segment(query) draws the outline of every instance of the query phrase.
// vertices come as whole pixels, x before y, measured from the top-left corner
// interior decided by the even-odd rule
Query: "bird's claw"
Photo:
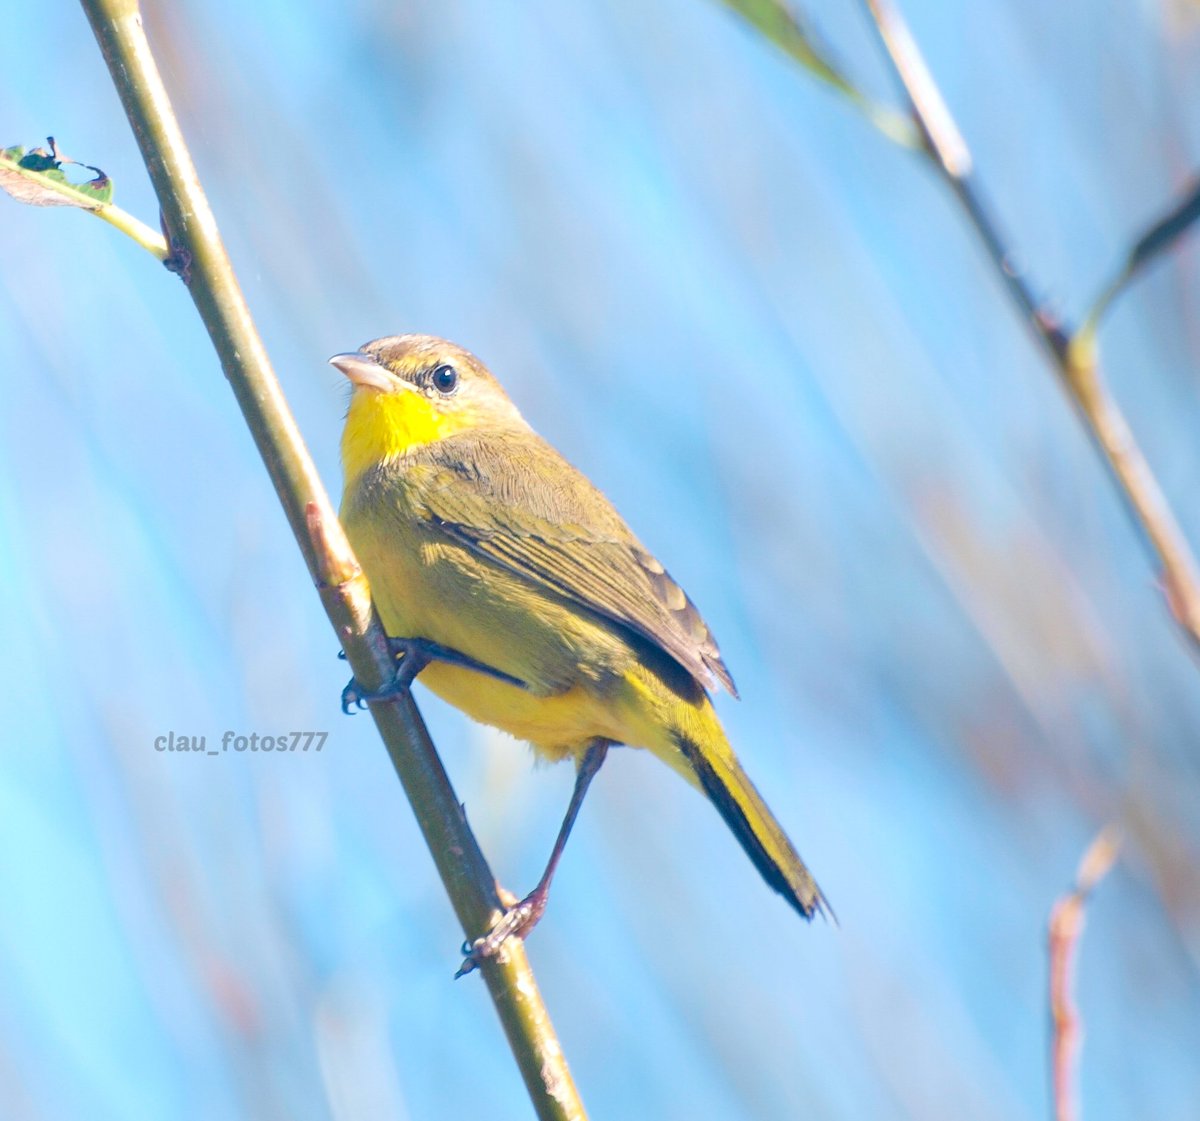
[[[524,940],[541,918],[546,906],[547,894],[536,891],[509,909],[486,935],[471,941],[464,941],[462,948],[464,959],[455,975],[456,980],[475,970],[486,960],[497,956],[509,939]]]
[[[395,679],[379,690],[373,693],[363,690],[356,679],[352,678],[343,689],[341,696],[341,707],[344,714],[349,715],[354,715],[356,711],[366,708],[370,703],[387,700],[407,689],[407,684],[401,684]]]
[[[354,708],[360,710],[374,703],[385,702],[407,693],[413,680],[422,667],[418,667],[411,672],[406,672],[403,663],[393,679],[376,692],[369,692],[362,689],[356,679],[352,678],[342,691],[341,702],[343,714],[354,715]]]
[[[343,714],[353,715],[355,709],[363,709],[366,705],[366,700],[360,691],[356,680],[352,678],[343,689],[341,695],[341,707]]]

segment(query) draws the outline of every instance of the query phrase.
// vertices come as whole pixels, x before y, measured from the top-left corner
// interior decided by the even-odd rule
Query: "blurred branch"
[[[1200,216],[1200,176],[1197,176],[1188,192],[1133,245],[1121,269],[1096,300],[1078,332],[1080,336],[1095,335],[1102,318],[1111,304],[1130,282],[1155,258],[1170,249]]]
[[[368,588],[296,427],[243,298],[142,27],[137,0],[81,0],[134,131],[163,212],[171,250],[168,264],[182,277],[205,324],[357,681],[368,691],[376,691],[394,676],[394,664],[381,626],[371,607]],[[371,705],[372,713],[468,940],[489,930],[501,911],[495,881],[469,827],[413,700],[406,691],[389,703]],[[586,1116],[521,943],[513,939],[496,959],[485,960],[481,970],[540,1119],[559,1121]]]
[[[1042,344],[1071,395],[1124,500],[1159,563],[1168,608],[1195,651],[1200,645],[1200,574],[1190,548],[1121,411],[1104,382],[1094,338],[1095,325],[1107,304],[1137,271],[1176,240],[1200,212],[1200,195],[1195,191],[1141,239],[1132,252],[1125,269],[1101,299],[1084,330],[1072,335],[1034,294],[1033,288],[1015,264],[976,183],[970,153],[897,7],[889,0],[863,0],[922,137],[922,150],[949,185],[983,243],[1009,295]]]
[[[949,186],[978,235],[1009,297],[1035,334],[1071,396],[1126,505],[1160,567],[1160,581],[1170,613],[1195,652],[1200,652],[1200,572],[1190,547],[1123,414],[1104,381],[1095,336],[1101,317],[1120,292],[1150,261],[1171,247],[1200,216],[1200,182],[1134,245],[1121,271],[1101,293],[1078,332],[1069,331],[1040,299],[1012,256],[978,184],[969,150],[898,8],[889,0],[862,0],[907,103],[906,129],[895,127],[896,115],[864,97],[815,44],[811,32],[782,0],[723,0],[810,72],[851,100],[892,140],[923,153]]]
[[[976,181],[971,154],[899,11],[887,0],[864,0],[895,75],[908,100],[910,112],[920,135],[920,148],[945,179],[962,205],[1013,300],[1054,355],[1062,349],[1063,342],[1005,245]]]
[[[831,60],[828,52],[817,40],[811,29],[783,0],[722,0],[726,5],[740,15],[763,35],[820,81],[828,85],[848,100],[877,128],[892,141],[911,148],[919,147],[920,138],[911,121],[903,115],[869,98],[850,82]]]
[[[1076,956],[1085,921],[1085,905],[1090,894],[1111,868],[1118,854],[1120,843],[1119,831],[1109,825],[1094,839],[1080,862],[1073,890],[1058,900],[1051,911],[1048,927],[1050,970],[1049,998],[1052,1028],[1052,1091],[1055,1121],[1078,1121],[1077,1067],[1082,1038],[1082,1026],[1073,995]]]

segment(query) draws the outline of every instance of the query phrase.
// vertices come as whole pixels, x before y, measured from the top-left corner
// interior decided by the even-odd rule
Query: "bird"
[[[576,762],[575,787],[544,873],[533,890],[465,948],[467,969],[498,953],[508,937],[525,938],[545,912],[550,886],[588,788],[614,744],[646,749],[673,768],[710,800],[763,878],[806,920],[830,909],[813,876],[738,761],[713,706],[709,692],[722,685],[735,698],[738,691],[711,632],[693,603],[595,485],[534,431],[485,364],[464,348],[432,335],[405,334],[380,338],[328,359],[352,385],[340,448],[344,479],[340,516],[400,664],[434,693],[475,720],[528,742],[542,760]],[[342,705],[365,698],[352,681]]]

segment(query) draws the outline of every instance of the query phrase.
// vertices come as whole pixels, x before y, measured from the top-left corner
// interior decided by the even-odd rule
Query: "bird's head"
[[[342,441],[342,458],[347,483],[378,464],[466,430],[527,427],[520,414],[486,366],[470,352],[446,340],[426,335],[401,335],[377,339],[362,346],[357,352],[336,354],[329,361],[352,383],[352,394]]]

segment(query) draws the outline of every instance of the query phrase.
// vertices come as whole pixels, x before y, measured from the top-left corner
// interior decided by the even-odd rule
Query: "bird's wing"
[[[660,564],[637,540],[606,497],[549,445],[526,431],[519,443],[475,434],[440,441],[405,472],[417,511],[432,526],[475,553],[638,634],[660,648],[706,686],[718,680],[736,697],[738,693],[713,637],[695,606]]]

